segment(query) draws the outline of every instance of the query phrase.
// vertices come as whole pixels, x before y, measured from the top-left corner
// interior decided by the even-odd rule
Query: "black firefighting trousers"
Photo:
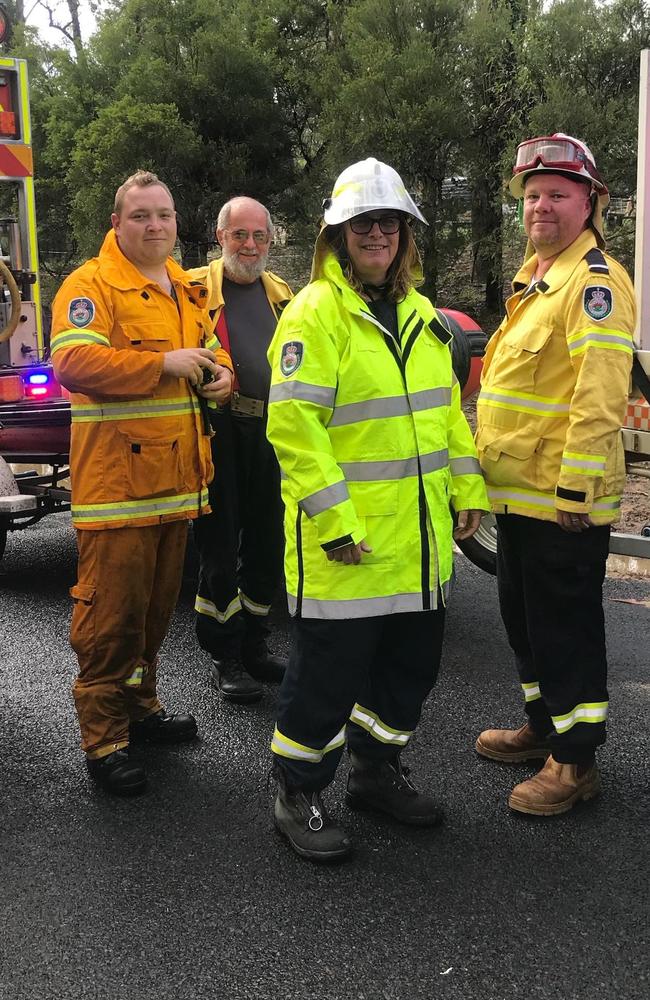
[[[212,447],[215,476],[209,488],[209,497],[212,513],[193,521],[194,537],[200,558],[200,571],[196,605],[196,631],[200,646],[216,658],[239,657],[242,641],[254,647],[263,642],[268,631],[268,612],[283,579],[283,505],[281,500],[279,467],[273,450],[266,437],[266,418],[234,415],[227,409],[214,415]]]
[[[526,710],[531,726],[541,735],[548,734],[553,756],[560,763],[586,763],[592,759],[596,747],[606,740],[607,668],[602,591],[610,534],[609,526],[592,527],[580,533],[565,532],[555,523],[517,515],[497,515],[498,535],[497,572],[501,613],[526,699]]]
[[[343,751],[343,734],[350,749],[362,756],[378,760],[394,759],[406,744],[419,721],[423,703],[437,679],[442,647],[445,611],[442,606],[438,611],[404,613],[368,618],[324,621],[315,619],[296,618],[293,623],[294,641],[287,670],[279,692],[278,717],[273,743],[276,764],[289,787],[311,791],[320,790],[332,781]]]

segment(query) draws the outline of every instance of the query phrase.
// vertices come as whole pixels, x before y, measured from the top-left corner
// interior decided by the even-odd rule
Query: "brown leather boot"
[[[546,759],[550,753],[550,748],[545,739],[541,739],[534,731],[527,721],[523,726],[516,730],[487,730],[482,732],[476,741],[475,748],[478,753],[487,758],[504,762],[516,763],[533,759]]]
[[[595,763],[585,770],[576,764],[563,764],[556,761],[550,755],[541,771],[532,778],[516,786],[510,795],[509,804],[513,810],[529,814],[549,816],[563,813],[571,809],[576,802],[590,799],[598,795],[601,787],[599,773]]]

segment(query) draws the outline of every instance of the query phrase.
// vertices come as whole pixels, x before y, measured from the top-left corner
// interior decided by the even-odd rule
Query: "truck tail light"
[[[27,398],[61,398],[61,388],[58,382],[57,382],[51,369],[45,368],[38,370],[33,370],[29,371],[22,376],[24,384],[24,391]]]

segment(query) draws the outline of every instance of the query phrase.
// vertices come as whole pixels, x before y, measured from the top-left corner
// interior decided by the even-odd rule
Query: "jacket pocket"
[[[96,590],[94,586],[79,583],[68,590],[73,601],[73,610],[70,637],[71,646],[82,661],[91,656],[95,641],[95,598]]]
[[[186,487],[181,450],[182,439],[180,435],[161,437],[142,437],[121,432],[126,453],[126,488],[128,499],[140,499],[182,493],[186,491]]]
[[[382,567],[393,566],[396,560],[397,550],[397,520],[399,483],[395,482],[348,484],[350,495],[361,526],[365,531],[365,540],[373,551],[363,555],[361,565],[370,570],[373,566]]]
[[[494,374],[490,381],[495,385],[508,388],[516,392],[533,392],[535,388],[536,375],[540,357],[551,336],[553,328],[548,325],[539,324],[533,328],[522,331],[513,330],[505,334],[495,353],[494,363]]]
[[[161,353],[172,350],[172,345],[167,328],[164,324],[159,323],[139,324],[126,323],[121,325],[122,330],[131,348],[137,351],[151,351]]]
[[[539,436],[520,431],[504,434],[493,427],[482,427],[477,436],[477,445],[480,463],[489,484],[493,486],[519,486],[538,490],[538,450],[541,444]]]

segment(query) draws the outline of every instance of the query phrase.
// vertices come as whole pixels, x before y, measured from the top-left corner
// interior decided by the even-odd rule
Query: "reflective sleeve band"
[[[111,348],[110,340],[105,335],[97,333],[91,330],[83,330],[71,329],[62,331],[54,335],[51,342],[51,357],[61,349],[76,346],[85,346],[90,345],[101,346]]]
[[[320,406],[332,409],[335,403],[336,389],[334,388],[301,382],[296,380],[272,385],[269,394],[269,405],[288,400],[296,400],[313,403]]]
[[[338,482],[323,488],[306,497],[300,502],[300,506],[310,519],[336,505],[349,499],[349,494],[347,485],[344,479]]]
[[[364,708],[358,704],[355,704],[350,715],[350,721],[358,725],[380,742],[387,744],[391,744],[402,747],[408,743],[413,731],[399,731],[388,726],[373,712]]]
[[[622,351],[632,354],[634,350],[633,336],[624,331],[603,329],[580,331],[580,332],[567,337],[569,353],[573,356],[581,354],[590,348],[601,348]]]
[[[603,474],[605,472],[606,460],[604,456],[599,456],[583,454],[564,452],[561,462],[563,468],[576,474],[591,475]]]
[[[557,733],[562,734],[570,730],[574,726],[579,723],[605,723],[608,712],[608,702],[602,702],[600,703],[583,703],[576,706],[568,713],[558,716],[552,716],[552,720]]]
[[[477,458],[467,456],[450,459],[449,466],[452,476],[457,476],[469,474],[473,474],[482,475],[482,471]]]
[[[193,400],[187,396],[178,398],[159,398],[152,400],[138,400],[109,403],[93,406],[72,403],[71,410],[71,418],[73,423],[116,421],[142,419],[154,416],[174,416],[195,412],[195,406]]]
[[[536,682],[524,683],[521,684],[524,694],[525,700],[528,703],[541,698],[541,690],[540,692],[539,682],[535,681]]]

